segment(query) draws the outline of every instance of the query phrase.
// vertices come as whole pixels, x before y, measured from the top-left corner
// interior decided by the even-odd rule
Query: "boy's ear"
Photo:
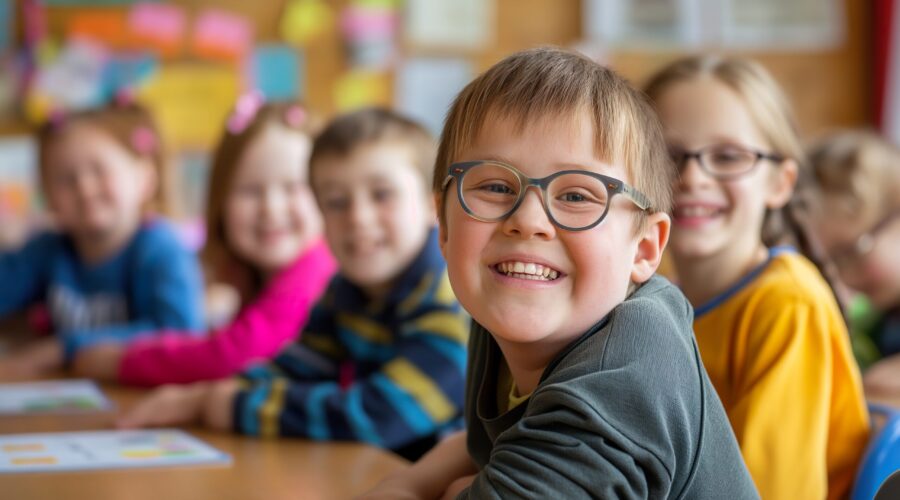
[[[792,197],[798,176],[798,165],[795,160],[789,159],[783,161],[773,170],[766,198],[766,207],[770,209],[778,209],[784,206]]]
[[[446,245],[448,235],[447,234],[446,222],[441,223],[439,217],[437,217],[442,208],[442,193],[434,193],[433,198],[434,202],[433,206],[435,215],[438,220],[438,239],[441,252],[446,260],[445,244]]]
[[[636,283],[642,283],[651,278],[659,266],[670,234],[671,222],[669,215],[663,212],[657,212],[647,216],[646,229],[638,237],[637,248],[631,274],[631,282]]]

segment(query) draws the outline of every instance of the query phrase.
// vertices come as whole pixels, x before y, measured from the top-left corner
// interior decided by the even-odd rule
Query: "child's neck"
[[[523,397],[533,392],[539,383],[546,368],[553,360],[571,341],[563,342],[558,345],[542,345],[538,347],[532,344],[517,344],[506,342],[501,339],[496,339],[506,362],[515,385],[517,394]]]
[[[750,247],[746,250],[736,250],[702,258],[689,258],[681,259],[673,252],[673,259],[681,289],[690,302],[695,307],[700,307],[727,290],[755,268],[767,260],[768,254],[767,248],[761,243],[757,246]]]
[[[138,229],[140,222],[133,229],[127,230],[111,231],[103,234],[83,235],[72,236],[78,256],[83,263],[89,265],[96,265],[105,261],[112,257],[122,250]]]

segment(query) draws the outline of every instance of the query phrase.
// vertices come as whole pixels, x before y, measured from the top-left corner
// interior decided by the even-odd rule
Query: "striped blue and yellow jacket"
[[[433,230],[424,248],[387,295],[376,303],[366,298],[360,289],[338,274],[312,312],[310,320],[299,339],[287,347],[270,365],[258,365],[243,374],[244,386],[235,399],[234,418],[236,431],[247,434],[266,436],[296,436],[320,440],[348,440],[365,442],[396,451],[434,436],[460,423],[464,402],[465,369],[469,319],[453,294]]]

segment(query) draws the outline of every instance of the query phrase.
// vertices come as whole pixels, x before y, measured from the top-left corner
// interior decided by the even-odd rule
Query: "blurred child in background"
[[[0,363],[0,374],[26,378],[59,368],[84,348],[102,342],[127,343],[145,332],[171,328],[189,332],[202,329],[202,277],[195,257],[184,248],[171,228],[161,220],[149,217],[160,183],[164,154],[158,131],[147,111],[130,101],[105,108],[58,117],[42,128],[38,133],[40,181],[57,230],[38,233],[20,249],[0,255],[0,317],[42,303],[46,305],[55,336],[33,344]]]
[[[468,321],[451,290],[436,236],[434,211],[428,186],[434,158],[434,142],[421,126],[389,111],[370,108],[338,118],[316,139],[310,161],[310,180],[325,221],[326,239],[341,268],[316,306],[300,339],[276,358],[271,366],[256,366],[241,379],[164,388],[148,397],[119,422],[125,427],[181,424],[199,420],[214,428],[264,436],[297,436],[320,440],[350,440],[366,442],[392,450],[408,458],[416,458],[432,446],[440,434],[457,424],[462,411]]]
[[[900,395],[900,278],[900,261],[896,258],[900,245],[900,149],[871,131],[846,131],[824,139],[810,149],[809,158],[813,173],[812,187],[815,228],[845,284],[862,295],[855,297],[848,312],[857,360],[865,368],[885,356],[865,373],[864,382],[867,394],[878,397]]]
[[[671,254],[683,290],[695,308],[694,327],[704,364],[729,416],[746,463],[763,498],[841,498],[847,496],[868,437],[869,425],[858,368],[852,356],[847,330],[832,290],[815,265],[783,241],[792,241],[804,250],[813,248],[793,206],[789,205],[804,157],[788,103],[772,78],[760,65],[746,60],[696,56],[673,63],[651,79],[646,91],[656,103],[673,159],[680,167],[680,180],[676,182]]]
[[[324,241],[321,216],[308,183],[307,172],[315,120],[298,103],[264,104],[259,94],[247,94],[239,100],[229,120],[213,160],[206,216],[208,235],[202,254],[208,275],[217,283],[226,283],[239,291],[243,307],[232,322],[202,338],[192,338],[170,331],[138,340],[130,345],[106,344],[85,350],[76,356],[74,366],[82,374],[137,385],[183,383],[222,378],[239,373],[251,363],[270,359],[299,334],[307,320],[312,306],[324,290],[337,267]]]

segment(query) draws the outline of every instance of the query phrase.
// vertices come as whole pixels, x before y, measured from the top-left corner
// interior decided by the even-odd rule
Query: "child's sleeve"
[[[201,272],[195,256],[182,247],[172,235],[167,234],[153,236],[137,254],[129,279],[135,280],[131,299],[129,303],[131,321],[125,324],[89,329],[62,332],[61,337],[67,362],[78,351],[91,345],[103,342],[126,343],[140,335],[168,329],[189,332],[195,335],[203,331],[203,288]]]
[[[0,253],[0,287],[0,317],[22,310],[40,299],[46,289],[49,278],[48,273],[48,267],[59,244],[58,236],[46,233],[30,239],[23,247],[13,251]]]
[[[304,335],[302,341],[305,352],[315,354],[319,358],[289,359],[290,347],[279,359],[279,365],[291,378],[283,376],[257,377],[235,398],[234,413],[235,430],[246,434],[270,436],[275,435],[300,436],[320,440],[349,440],[366,442],[388,448],[397,448],[418,438],[432,434],[459,415],[462,411],[468,319],[454,302],[453,306],[435,307],[409,318],[393,356],[376,371],[345,386],[338,383],[334,364],[336,343],[322,342],[323,336]],[[316,366],[320,366],[321,381],[298,380],[301,369],[314,370],[307,375],[315,376]]]
[[[868,425],[858,373],[853,365],[847,334],[835,305],[832,312],[826,305],[813,303],[813,298],[786,298],[783,292],[770,294],[772,298],[763,300],[754,316],[754,322],[745,339],[744,365],[737,380],[729,417],[746,463],[763,498],[824,498],[848,492],[868,434]]]
[[[119,382],[135,385],[158,385],[166,383],[184,383],[221,378],[238,373],[255,361],[271,359],[289,342],[297,336],[307,321],[314,303],[323,292],[335,270],[336,264],[324,246],[320,244],[298,260],[296,264],[275,277],[255,301],[243,309],[231,324],[205,338],[197,338],[171,333],[160,336],[139,339],[128,347],[119,367]]]

